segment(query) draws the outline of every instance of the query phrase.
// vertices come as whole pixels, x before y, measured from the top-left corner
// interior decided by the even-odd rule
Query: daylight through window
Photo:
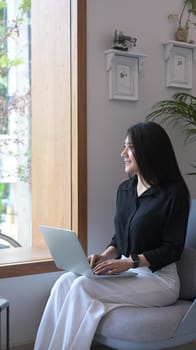
[[[30,145],[31,123],[30,94],[31,59],[30,42],[30,0],[2,0],[0,3],[0,228],[2,233],[11,237],[17,241],[23,246],[31,246],[31,154]],[[6,244],[0,240],[0,247],[4,248]]]

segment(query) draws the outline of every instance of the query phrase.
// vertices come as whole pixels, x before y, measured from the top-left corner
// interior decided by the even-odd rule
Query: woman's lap
[[[89,349],[97,326],[101,318],[108,312],[123,305],[127,305],[135,307],[140,306],[149,307],[167,305],[174,303],[176,301],[178,288],[174,289],[175,281],[175,272],[173,276],[167,273],[158,275],[154,274],[148,269],[138,269],[139,273],[136,277],[116,278],[92,279],[82,276],[78,277],[72,273],[65,273],[57,280],[53,287],[39,327],[34,350],[63,350],[81,348],[81,350],[85,350]],[[83,339],[82,348],[81,345],[81,339]]]
[[[84,276],[79,277],[71,273],[66,273],[60,277],[54,286],[53,290],[57,289],[63,299],[65,298],[68,291],[76,289],[85,291],[92,299],[96,299],[104,303],[125,304],[132,306],[142,306],[147,307],[168,305],[174,303],[178,296],[178,288],[172,286],[176,284],[170,285],[158,276],[154,274],[148,269],[140,269],[140,271],[136,277],[115,278],[91,279]]]

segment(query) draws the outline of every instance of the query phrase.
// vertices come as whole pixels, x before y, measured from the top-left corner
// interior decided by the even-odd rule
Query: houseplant
[[[196,25],[196,23],[193,22],[192,19],[193,16],[196,16],[196,0],[184,0],[184,3],[181,11],[179,15],[179,16],[176,14],[170,14],[168,17],[169,20],[173,20],[177,21],[177,29],[175,35],[176,35],[176,39],[177,41],[188,42],[188,36],[190,25]]]
[[[196,141],[196,97],[190,94],[183,92],[173,94],[173,98],[171,99],[159,101],[158,103],[153,106],[153,111],[147,115],[146,119],[151,120],[160,119],[163,123],[168,122],[174,126],[180,122],[182,127],[185,134],[185,143],[188,143]],[[191,172],[190,175],[196,175],[196,172]],[[194,169],[196,169],[196,165],[192,165]]]

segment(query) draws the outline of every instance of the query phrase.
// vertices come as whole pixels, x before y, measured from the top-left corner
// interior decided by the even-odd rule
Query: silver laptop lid
[[[89,264],[86,256],[75,232],[71,230],[66,229],[40,225],[40,231],[45,240],[48,247],[57,267],[60,269],[67,271],[70,271],[76,274],[81,275],[87,276],[93,278],[109,278],[124,277],[135,276],[138,274],[134,271],[127,271],[119,274],[113,275],[95,275],[92,271]]]
[[[67,229],[58,228],[54,227],[40,225],[40,230],[45,240],[57,267],[63,270],[72,272],[81,275],[89,275],[93,274],[90,268],[88,261],[82,248],[75,232]]]

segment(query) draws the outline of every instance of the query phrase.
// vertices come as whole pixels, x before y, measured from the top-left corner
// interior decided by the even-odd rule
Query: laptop
[[[79,241],[75,232],[71,230],[53,227],[41,225],[39,225],[40,231],[47,245],[57,267],[62,270],[69,271],[79,275],[83,275],[92,278],[108,278],[125,277],[136,276],[137,274],[136,272],[129,270],[118,274],[110,275],[95,275],[92,270],[90,266],[87,258]]]

